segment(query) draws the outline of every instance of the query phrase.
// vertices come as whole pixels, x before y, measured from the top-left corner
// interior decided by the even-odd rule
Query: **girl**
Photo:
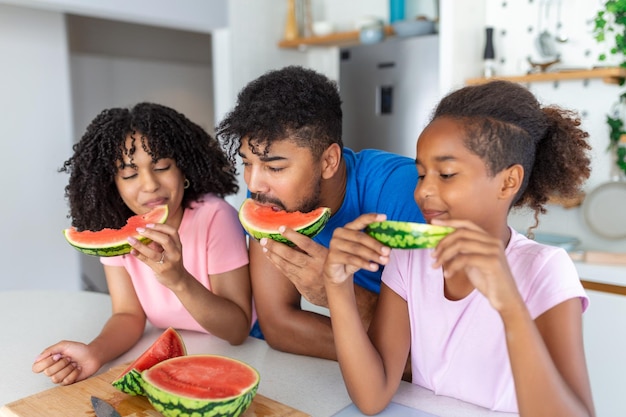
[[[444,98],[417,142],[416,162],[419,179],[413,195],[428,223],[451,226],[457,230],[442,240],[435,250],[391,250],[360,231],[370,223],[387,218],[382,214],[365,214],[334,233],[325,266],[325,282],[338,358],[351,399],[366,414],[375,414],[387,406],[398,387],[407,356],[411,352],[412,382],[437,392],[498,411],[519,412],[521,416],[593,416],[594,410],[582,342],[582,313],[589,304],[572,261],[563,249],[539,244],[521,235],[506,224],[510,207],[530,207],[535,213],[536,222],[550,195],[573,196],[590,173],[587,136],[571,113],[555,107],[542,108],[533,95],[520,85],[496,80],[488,84],[463,88]],[[357,269],[377,270],[380,264],[385,266],[380,297],[368,336],[360,323],[352,288],[351,276]]]
[[[147,213],[156,205],[168,204],[169,216],[165,224],[154,224],[137,231],[153,241],[148,246],[131,237],[132,252],[128,255],[102,259],[112,304],[112,315],[98,336],[88,344],[65,340],[45,349],[33,364],[33,372],[43,372],[55,383],[66,385],[89,377],[103,365],[131,348],[142,336],[147,320],[159,328],[171,327],[211,333],[233,344],[240,344],[247,338],[251,325],[252,312],[246,240],[235,209],[221,197],[237,192],[234,169],[216,141],[201,128],[173,109],[152,103],[140,103],[131,109],[113,108],[104,111],[93,120],[82,139],[74,147],[74,154],[60,169],[71,174],[65,194],[69,201],[72,225],[81,230],[96,230],[122,227],[130,215]]]

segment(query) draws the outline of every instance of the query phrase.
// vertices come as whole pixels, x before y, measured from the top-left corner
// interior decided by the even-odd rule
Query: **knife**
[[[95,413],[97,417],[121,417],[121,415],[116,411],[114,407],[107,402],[97,397],[91,395],[91,402],[93,406]]]

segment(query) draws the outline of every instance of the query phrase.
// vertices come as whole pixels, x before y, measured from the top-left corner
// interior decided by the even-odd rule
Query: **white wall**
[[[23,7],[102,18],[127,22],[146,24],[177,29],[192,30],[209,34],[215,28],[223,28],[227,26],[228,0],[122,0],[0,0],[1,4],[10,4]]]
[[[2,61],[0,68],[0,112],[3,116],[0,125],[0,154],[3,160],[3,173],[0,179],[3,194],[0,215],[3,221],[0,249],[0,290],[40,288],[79,289],[78,253],[65,242],[61,231],[67,224],[64,191],[66,180],[57,170],[71,150],[72,140],[72,109],[70,99],[68,51],[66,47],[64,17],[61,13],[34,10],[0,4],[0,54]]]
[[[211,22],[222,27],[227,23],[227,1],[186,0],[160,8],[160,2],[138,0],[131,3],[107,1],[1,1],[0,6],[0,52],[3,56],[0,71],[0,108],[5,116],[0,127],[0,151],[6,161],[2,183],[5,196],[0,213],[5,220],[0,258],[3,270],[0,276],[0,290],[38,288],[81,289],[81,262],[91,265],[96,274],[102,270],[95,257],[86,259],[63,240],[62,229],[69,226],[68,209],[63,195],[68,176],[56,171],[71,154],[71,146],[91,119],[105,107],[131,105],[140,100],[153,100],[177,108],[211,132],[214,126],[210,36]],[[159,59],[157,51],[145,49],[135,56],[117,56],[110,51],[91,53],[84,47],[89,37],[85,35],[78,43],[82,49],[74,53],[69,50],[65,11],[110,17],[128,12],[124,21],[159,24],[167,28],[195,27],[202,21],[201,33],[208,41],[205,64],[197,57],[186,59]],[[166,37],[160,37],[152,28],[151,37],[127,35],[122,46],[139,42],[158,41],[161,47]],[[103,39],[101,33],[91,39],[92,43]],[[190,47],[185,41],[175,53]],[[36,213],[40,207],[45,208],[45,214]],[[119,35],[120,31],[114,30],[108,36]],[[211,19],[205,17],[214,8]],[[13,3],[30,7],[15,7]],[[184,39],[197,40],[197,36]]]

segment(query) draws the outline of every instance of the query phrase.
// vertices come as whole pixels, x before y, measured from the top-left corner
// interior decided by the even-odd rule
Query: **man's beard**
[[[283,210],[290,212],[299,211],[303,213],[306,213],[318,208],[321,204],[321,179],[314,184],[311,195],[306,199],[298,203],[296,207],[292,208],[287,208],[284,203],[277,199],[268,197],[262,194],[256,193],[251,193],[250,197],[260,203],[273,205]]]

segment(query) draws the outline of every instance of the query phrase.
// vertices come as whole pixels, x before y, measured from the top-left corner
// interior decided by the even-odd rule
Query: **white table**
[[[0,349],[0,405],[55,387],[46,376],[32,373],[31,365],[36,356],[46,347],[62,339],[76,340],[88,342],[97,335],[111,312],[109,295],[87,292],[47,291],[9,291],[0,293],[0,327],[3,333]],[[239,359],[255,367],[261,375],[260,394],[305,412],[315,417],[331,416],[350,404],[337,362],[280,352],[271,348],[263,341],[251,337],[241,346],[232,346],[219,338],[195,332],[181,331],[188,353],[210,353],[223,355]],[[486,417],[515,416],[507,413],[497,413],[447,397],[435,395],[430,391],[403,381],[393,401],[440,416]],[[112,366],[134,360],[162,333],[162,329],[148,327],[144,336],[132,350],[103,367],[101,371],[105,371]]]

